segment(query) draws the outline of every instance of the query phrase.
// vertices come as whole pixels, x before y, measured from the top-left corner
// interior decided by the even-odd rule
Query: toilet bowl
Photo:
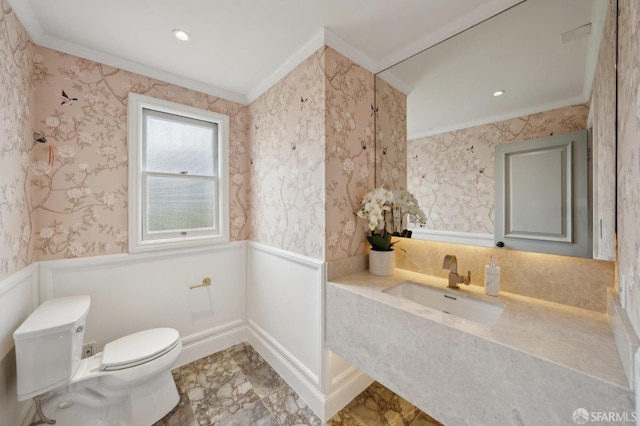
[[[171,328],[158,328],[137,332],[106,344],[103,351],[90,357],[81,359],[82,344],[86,319],[90,303],[90,296],[82,295],[47,300],[35,310],[14,333],[16,348],[18,401],[37,397],[45,417],[56,420],[56,426],[101,425],[138,426],[151,425],[172,410],[180,400],[170,369],[175,365],[182,349],[178,331]]]

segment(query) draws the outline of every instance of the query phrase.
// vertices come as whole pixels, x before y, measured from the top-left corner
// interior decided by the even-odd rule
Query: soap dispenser
[[[485,294],[492,296],[498,296],[500,289],[500,267],[496,266],[493,254],[490,258],[490,265],[485,265]]]

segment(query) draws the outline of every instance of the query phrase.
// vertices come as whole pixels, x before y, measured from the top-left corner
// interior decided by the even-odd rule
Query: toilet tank
[[[53,389],[68,382],[76,371],[82,358],[82,349],[85,323],[90,304],[90,297],[86,294],[52,299],[44,302],[27,318],[13,334],[15,344],[17,371],[17,392],[19,401],[28,399]]]

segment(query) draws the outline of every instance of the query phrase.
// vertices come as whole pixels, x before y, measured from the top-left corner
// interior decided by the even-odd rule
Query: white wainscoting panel
[[[324,411],[323,376],[323,313],[324,261],[295,254],[251,241],[248,246],[247,307],[247,314],[250,342],[256,349],[311,407],[319,416]]]
[[[168,251],[164,252],[102,256],[44,262],[40,263],[41,279],[41,299],[46,299],[77,294],[89,294],[92,300],[87,322],[85,341],[96,341],[99,351],[109,341],[137,331],[157,327],[172,327],[179,331],[185,347],[177,365],[184,364],[242,341],[246,339],[245,320],[246,304],[246,242],[237,242],[196,249]],[[193,289],[189,287],[202,283],[205,277],[211,277],[212,285]]]
[[[258,243],[251,242],[248,246],[247,304],[248,338],[250,343],[302,398],[323,421],[328,420],[374,381],[347,362],[324,347],[324,311],[325,263],[319,260],[305,257]]]
[[[13,333],[38,305],[38,289],[37,285],[38,275],[37,266],[33,264],[11,275],[0,282],[0,426],[26,425],[32,421],[34,404],[30,401],[18,402],[16,390],[16,366]]]

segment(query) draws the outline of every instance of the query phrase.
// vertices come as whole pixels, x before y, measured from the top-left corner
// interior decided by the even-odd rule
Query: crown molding
[[[247,93],[239,93],[230,91],[179,75],[135,62],[117,56],[81,46],[46,34],[41,24],[28,1],[16,0],[8,0],[14,11],[34,42],[38,45],[91,60],[214,96],[243,104],[248,104],[254,101],[261,95],[299,65],[316,51],[325,45],[330,47],[370,72],[375,74],[484,20],[524,0],[492,0],[484,6],[454,21],[435,33],[417,40],[379,61],[373,59],[341,38],[330,29],[323,28],[267,77],[261,81]],[[407,95],[413,88],[398,78],[390,77],[384,80]]]
[[[608,2],[596,1],[592,7],[591,22],[592,26],[588,44],[583,91],[584,98],[590,98],[595,77],[599,54],[604,34],[604,28],[606,23]],[[610,64],[612,67],[616,64]]]
[[[336,51],[372,73],[376,72],[377,66],[371,58],[345,41],[330,30],[324,26],[316,35],[292,55],[272,73],[255,86],[247,95],[247,103],[251,103],[284,77],[319,49],[326,45],[330,47]]]
[[[427,131],[410,134],[407,135],[407,140],[411,140],[428,137],[449,132],[460,130],[507,120],[547,111],[560,108],[567,107],[587,102],[589,99],[581,95],[556,101],[538,105],[503,114],[491,116],[476,120],[459,123],[455,125],[442,127]]]
[[[41,38],[44,34],[44,30],[41,24],[29,3],[29,2],[22,0],[7,0],[16,15],[33,41],[37,43],[37,40]]]
[[[525,0],[494,0],[482,7],[461,17],[437,31],[417,40],[387,56],[378,62],[375,67],[375,73],[383,73],[379,76],[393,87],[408,96],[412,92],[414,88],[399,77],[393,74],[389,69],[393,66],[405,60],[422,52],[427,49],[480,23],[524,1]]]
[[[148,66],[113,55],[102,52],[47,35],[42,27],[29,2],[17,0],[9,0],[11,6],[32,39],[38,45],[80,57],[184,87],[190,89],[246,105],[254,101],[265,92],[319,49],[327,45],[374,74],[378,68],[377,64],[368,56],[352,46],[328,29],[324,28],[295,52],[282,64],[266,78],[261,81],[251,90],[245,94],[233,92],[172,73]]]
[[[380,72],[421,52],[479,23],[526,0],[492,0],[484,5],[457,19],[446,25],[437,31],[429,34],[410,43],[403,48],[398,49],[378,62],[378,66],[376,72]]]
[[[35,41],[38,45],[87,59],[107,65],[183,87],[242,104],[246,104],[246,99],[243,95],[220,88],[169,72],[164,71],[116,56],[85,47],[63,40],[46,35]]]
[[[29,2],[18,0],[10,0],[13,9],[35,44],[48,48],[94,61],[173,84],[242,104],[246,104],[246,97],[240,94],[223,89],[169,72],[164,71],[116,56],[92,49],[54,37],[46,35]],[[14,8],[14,2],[18,7]]]
[[[379,71],[379,64],[370,57],[341,38],[332,31],[326,27],[323,28],[325,44],[368,71],[374,74]]]
[[[407,96],[413,91],[414,87],[406,83],[400,78],[390,70],[388,70],[378,75],[378,77],[385,81],[394,88],[398,90]]]
[[[324,46],[324,30],[320,30],[316,35],[290,56],[274,71],[267,77],[261,81],[250,91],[245,96],[247,104],[251,103],[284,77],[319,49]]]

